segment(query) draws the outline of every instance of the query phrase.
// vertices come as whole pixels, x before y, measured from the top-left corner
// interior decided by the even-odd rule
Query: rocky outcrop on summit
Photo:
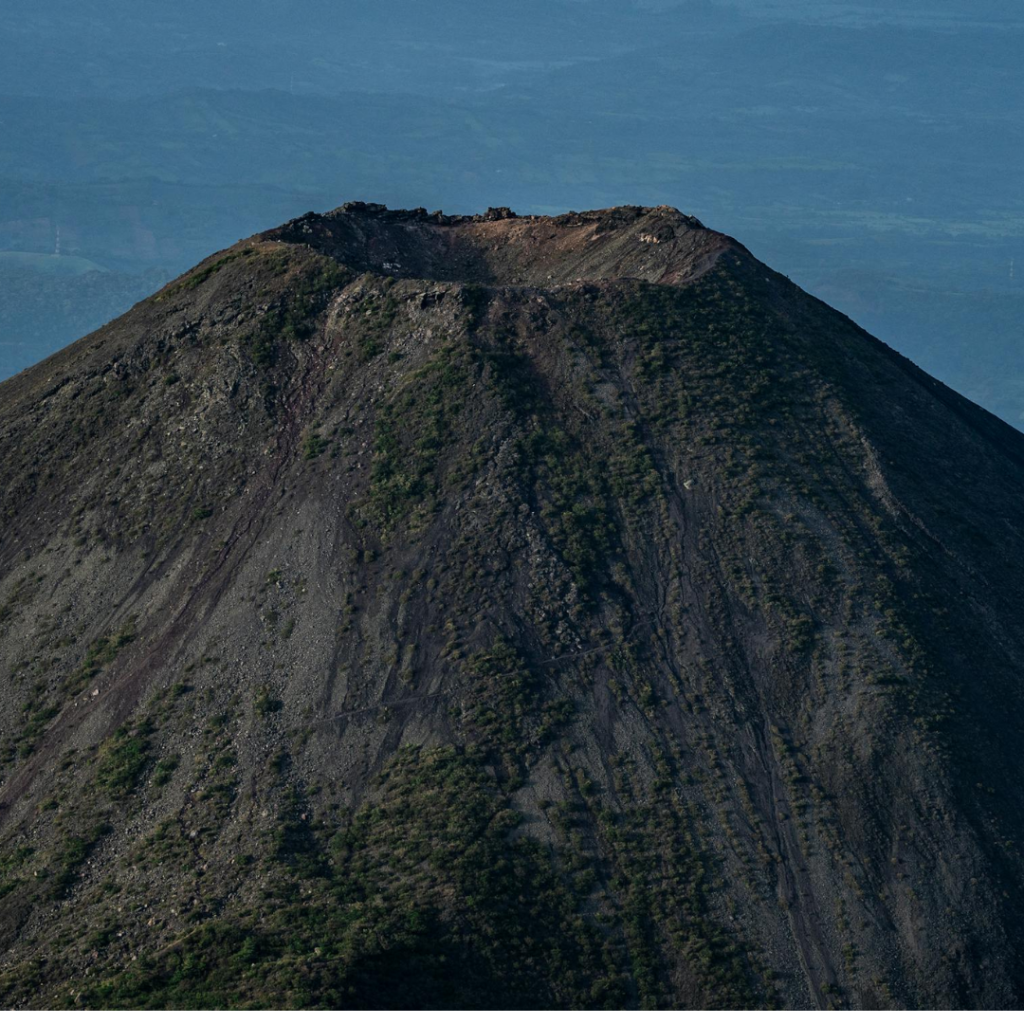
[[[350,203],[324,216],[309,214],[261,237],[306,245],[355,269],[392,277],[450,280],[495,286],[553,287],[574,282],[628,278],[663,284],[681,284],[705,271],[724,250],[741,248],[735,241],[703,227],[698,220],[667,207],[649,208],[631,207],[553,217],[519,217],[506,208],[475,216],[448,216],[424,211],[390,211],[376,204]]]
[[[353,203],[325,215],[308,215],[216,254],[108,326],[0,386],[0,1004],[11,1008],[1019,1007],[1024,999],[1024,771],[1019,756],[1024,655],[1024,439],[760,263],[738,243],[662,206],[529,218],[503,209],[468,218]]]

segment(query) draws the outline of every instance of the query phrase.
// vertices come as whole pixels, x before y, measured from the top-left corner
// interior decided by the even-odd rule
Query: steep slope
[[[0,828],[0,998],[6,1006],[697,1007],[1016,1007],[1022,1003],[1021,667],[1024,663],[1024,439],[756,261],[741,245],[668,208],[627,208],[551,218],[451,217],[352,204],[324,216],[309,215],[216,255],[104,329],[0,386],[0,639],[3,677]]]

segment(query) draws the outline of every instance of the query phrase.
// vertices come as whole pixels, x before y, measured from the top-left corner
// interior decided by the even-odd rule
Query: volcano
[[[725,237],[673,209],[629,207],[560,216],[449,216],[352,202],[326,215],[310,214],[216,254],[107,326],[0,386],[0,1003],[11,1008],[1019,1008],[1024,1000],[1024,767],[1024,436],[941,384]]]

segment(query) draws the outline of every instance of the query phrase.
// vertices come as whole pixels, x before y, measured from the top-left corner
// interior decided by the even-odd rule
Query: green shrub
[[[315,433],[311,433],[305,439],[303,446],[303,459],[310,460],[317,458],[327,449],[329,444],[328,440]]]
[[[151,728],[147,720],[132,728],[124,725],[116,731],[113,736],[101,745],[98,758],[97,782],[113,796],[119,798],[128,795],[136,786],[147,762],[148,736]]]

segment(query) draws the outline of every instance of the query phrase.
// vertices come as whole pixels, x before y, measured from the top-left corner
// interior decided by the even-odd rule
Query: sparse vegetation
[[[98,756],[97,783],[116,798],[127,796],[135,787],[148,761],[148,737],[152,728],[148,719],[135,725],[120,727],[107,742],[101,745]]]

